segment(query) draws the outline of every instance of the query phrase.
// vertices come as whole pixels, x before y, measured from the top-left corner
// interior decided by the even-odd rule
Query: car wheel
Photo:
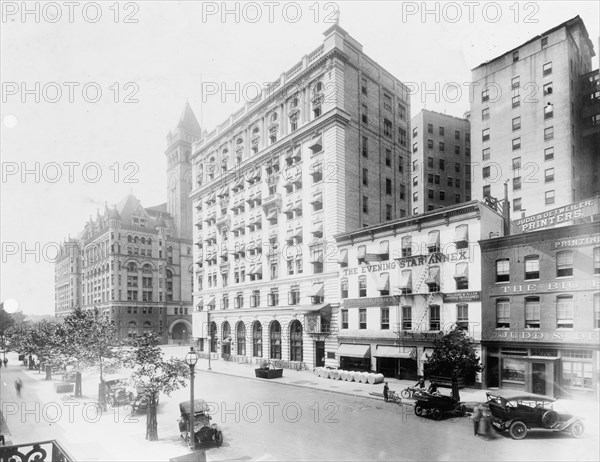
[[[219,446],[220,447],[223,443],[223,436],[222,431],[217,431],[215,435],[215,439],[217,446]]]
[[[571,435],[575,438],[581,438],[584,432],[584,426],[582,422],[581,421],[577,421],[571,425],[570,430]]]
[[[401,391],[401,397],[406,399],[410,398],[411,393],[410,392],[408,389],[405,389]]]
[[[438,408],[434,408],[432,412],[432,416],[434,420],[439,421],[442,417],[442,411]]]
[[[414,408],[415,415],[420,416],[422,416],[424,411],[422,406],[418,404],[416,404]]]
[[[549,429],[553,427],[558,421],[559,417],[557,412],[553,410],[548,410],[543,414],[542,419],[542,423],[544,427]]]
[[[520,440],[526,437],[527,433],[527,428],[525,424],[520,421],[516,421],[511,424],[511,425],[509,429],[509,433],[512,438],[516,440]]]

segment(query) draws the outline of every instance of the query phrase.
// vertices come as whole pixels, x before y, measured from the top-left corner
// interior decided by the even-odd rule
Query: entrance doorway
[[[377,359],[377,372],[382,374],[386,377],[395,378],[398,373],[398,368],[397,366],[398,362],[396,358],[386,358],[382,357]]]
[[[318,367],[323,367],[325,364],[325,342],[323,341],[315,341],[315,366]]]
[[[546,393],[546,363],[532,363],[532,392],[536,394],[545,395]]]
[[[499,387],[499,358],[496,356],[487,356],[487,364],[486,368],[487,376],[487,387]]]

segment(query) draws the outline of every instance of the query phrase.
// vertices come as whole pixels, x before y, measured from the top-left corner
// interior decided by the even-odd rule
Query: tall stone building
[[[193,262],[191,234],[191,208],[189,194],[191,187],[191,165],[190,161],[191,143],[200,137],[201,129],[190,107],[187,103],[176,128],[168,134],[167,161],[167,203],[145,208],[133,194],[129,194],[111,209],[107,206],[102,214],[98,211],[95,218],[91,217],[79,237],[64,244],[64,251],[56,264],[56,316],[64,316],[80,305],[84,309],[97,309],[116,324],[121,339],[145,332],[161,333],[163,342],[188,342],[192,331],[191,317],[193,274]]]
[[[194,300],[194,337],[199,339],[201,350],[241,362],[277,361],[283,367],[304,368],[335,361],[324,354],[338,346],[330,328],[335,321],[339,304],[337,249],[333,235],[406,216],[410,210],[407,182],[410,157],[408,146],[410,104],[408,88],[364,53],[361,45],[337,24],[326,31],[323,44],[306,55],[265,90],[259,99],[246,105],[193,145],[192,158],[195,184],[192,193],[194,208],[195,279]]]
[[[528,216],[591,197],[598,189],[598,132],[600,128],[598,79],[593,76],[591,60],[595,53],[583,21],[577,16],[535,37],[523,44],[473,69],[472,80],[471,126],[473,137],[473,199],[482,199],[487,196],[503,198],[503,183],[508,182],[508,195],[514,212],[519,213],[526,210]]]
[[[416,215],[439,208],[470,201],[471,197],[471,167],[470,122],[465,118],[460,118],[424,109],[411,120],[412,136],[412,161],[411,172],[412,214]]]

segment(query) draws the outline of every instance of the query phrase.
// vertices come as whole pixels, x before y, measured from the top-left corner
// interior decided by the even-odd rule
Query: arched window
[[[277,321],[272,321],[270,328],[270,359],[281,359],[281,324]]]
[[[290,361],[296,361],[303,362],[303,332],[301,323],[297,320],[294,320],[290,325]]]
[[[134,262],[130,262],[128,265],[128,272],[137,272],[137,267],[135,263]]]
[[[261,322],[255,321],[253,325],[253,357],[263,357],[262,348],[262,327]]]
[[[231,334],[230,325],[228,321],[225,321],[222,325],[222,353],[225,355],[230,355],[231,353]]]
[[[237,342],[237,354],[242,356],[246,355],[246,328],[244,323],[241,320],[237,325],[236,331],[237,335],[236,334]]]
[[[128,337],[130,338],[134,338],[138,333],[138,327],[136,322],[134,321],[130,321],[128,325]]]
[[[146,244],[146,240],[145,237],[142,237],[141,240],[141,244],[145,245]]]
[[[145,335],[152,332],[152,325],[150,321],[145,321],[143,327]]]
[[[217,341],[217,326],[215,322],[213,321],[210,326],[210,352],[212,353],[216,353]]]

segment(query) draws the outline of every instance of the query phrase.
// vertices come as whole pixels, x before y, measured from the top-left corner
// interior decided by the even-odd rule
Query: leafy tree
[[[455,327],[442,336],[435,339],[433,352],[426,363],[428,374],[434,376],[442,376],[454,378],[459,378],[463,377],[472,380],[477,372],[482,370],[480,359],[477,355],[471,338],[464,331]]]
[[[181,359],[172,358],[167,360],[163,358],[164,353],[158,346],[160,335],[152,333],[146,333],[133,338],[131,344],[133,348],[129,353],[125,361],[126,365],[134,369],[131,378],[132,385],[138,390],[138,399],[145,399],[148,403],[147,410],[146,439],[152,441],[158,440],[156,409],[160,392],[168,395],[172,392],[187,385],[187,379],[190,374],[189,366]]]

